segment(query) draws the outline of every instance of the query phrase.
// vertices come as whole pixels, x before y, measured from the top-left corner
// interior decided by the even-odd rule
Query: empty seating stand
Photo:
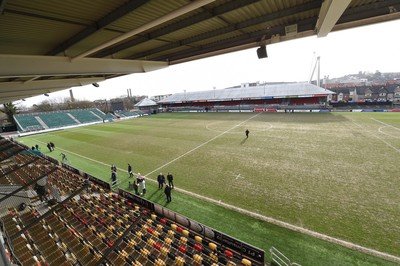
[[[64,110],[60,111],[50,112],[46,112],[27,114],[21,114],[15,115],[15,119],[17,123],[19,131],[24,132],[36,131],[40,130],[61,128],[69,126],[75,126],[79,125],[86,124],[103,121],[105,119],[109,119],[116,118],[113,116],[106,115],[98,109],[92,108],[90,109]]]
[[[81,123],[90,123],[102,121],[103,118],[90,110],[71,110],[67,113],[80,122]]]

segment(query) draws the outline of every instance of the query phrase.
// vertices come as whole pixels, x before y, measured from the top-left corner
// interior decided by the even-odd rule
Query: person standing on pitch
[[[171,187],[167,184],[165,188],[164,193],[166,194],[167,202],[171,202],[172,201],[171,194]]]
[[[161,173],[157,176],[158,186],[159,189],[162,189],[165,182],[165,178],[162,172],[159,172]]]
[[[171,188],[172,190],[174,187],[173,180],[173,176],[169,171],[167,176],[168,184]]]
[[[135,194],[135,195],[139,195],[138,189],[139,189],[138,185],[134,179],[133,183],[133,187]]]
[[[143,175],[143,178],[141,182],[140,181],[140,185],[142,192],[143,193],[139,194],[144,196],[146,193],[146,191],[145,178]]]
[[[245,134],[246,134],[246,138],[248,138],[249,134],[250,133],[248,129],[246,129]]]

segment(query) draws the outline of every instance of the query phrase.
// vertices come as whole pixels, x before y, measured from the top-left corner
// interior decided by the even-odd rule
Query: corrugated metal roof
[[[243,99],[250,98],[260,99],[273,98],[279,98],[288,96],[305,97],[310,97],[314,95],[323,95],[334,94],[334,92],[309,83],[281,83],[277,84],[262,84],[255,86],[248,86],[226,88],[226,89],[191,92],[176,93],[158,102],[159,103],[172,103],[176,102],[199,101],[211,100],[222,101]]]
[[[154,106],[157,106],[157,103],[154,101],[147,98],[146,98],[142,99],[142,100],[133,106],[138,107]]]

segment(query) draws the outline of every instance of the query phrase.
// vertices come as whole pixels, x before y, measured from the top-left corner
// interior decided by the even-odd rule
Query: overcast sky
[[[308,81],[316,56],[320,56],[321,78],[327,75],[331,78],[357,73],[361,71],[400,72],[399,32],[400,26],[400,20],[383,23],[330,33],[325,38],[310,37],[267,45],[268,58],[258,59],[255,48],[180,64],[171,66],[165,69],[141,74],[134,74],[101,82],[99,89],[92,86],[93,85],[72,88],[75,98],[81,100],[109,99],[126,95],[129,87],[132,91],[132,95],[144,95],[151,96],[163,94],[206,90],[221,89],[249,82]],[[22,105],[29,106],[47,99],[54,99],[59,100],[69,96],[69,90],[49,94],[51,97],[39,96],[27,99]]]

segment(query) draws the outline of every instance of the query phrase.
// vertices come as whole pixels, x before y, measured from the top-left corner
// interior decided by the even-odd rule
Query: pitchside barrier
[[[287,109],[267,108],[254,108],[253,111],[258,113],[265,112],[269,112],[290,113],[298,113],[317,112],[400,112],[400,109]],[[238,112],[244,112],[239,110],[238,110]]]
[[[231,250],[239,255],[245,260],[247,259],[251,261],[253,265],[264,265],[265,254],[264,250],[258,248],[227,235],[207,226],[206,226],[168,209],[138,196],[121,189],[120,188],[118,194],[127,199],[146,208],[154,213],[153,219],[168,219],[173,227],[174,223],[178,224],[177,231],[190,230],[189,236],[196,240],[198,236],[216,242],[219,250]],[[161,217],[163,218],[157,218],[157,216]]]

